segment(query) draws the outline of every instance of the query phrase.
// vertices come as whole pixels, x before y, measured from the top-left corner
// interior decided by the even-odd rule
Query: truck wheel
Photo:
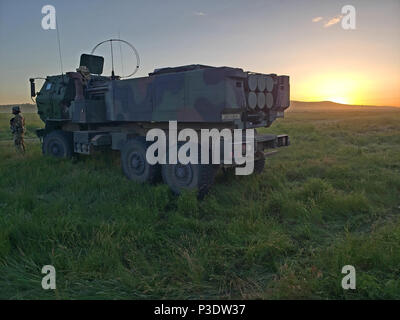
[[[189,164],[184,165],[179,163],[177,164],[168,164],[162,165],[162,174],[163,180],[171,189],[175,194],[179,195],[182,191],[187,190],[198,190],[198,198],[201,199],[207,194],[214,181],[215,172],[215,168],[210,164]]]
[[[160,174],[160,169],[159,165],[151,165],[147,162],[146,157],[147,144],[144,138],[140,137],[137,137],[133,139],[128,141],[123,147],[121,151],[121,163],[124,174],[126,175],[128,179],[141,183],[148,182],[155,183]]]
[[[58,158],[71,158],[73,154],[73,139],[72,134],[73,133],[59,130],[55,130],[44,136],[42,147],[42,154],[49,155]]]
[[[261,174],[264,169],[265,165],[265,158],[260,158],[262,159],[255,160],[254,163],[254,173],[257,174]]]

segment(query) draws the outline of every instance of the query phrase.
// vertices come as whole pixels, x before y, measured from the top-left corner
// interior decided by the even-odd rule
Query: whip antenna
[[[114,67],[113,52],[113,48],[112,39],[110,42],[111,53],[112,65],[112,78],[116,77],[115,76]]]
[[[121,63],[122,75],[124,75],[124,66],[123,61],[122,46],[121,41],[119,41],[120,55]],[[118,33],[118,39],[121,40],[120,34],[120,30]]]
[[[59,29],[58,24],[58,20],[56,17],[56,26],[57,38],[59,53],[60,64],[61,72],[63,79],[64,80],[63,68],[62,59],[61,47],[60,40]]]

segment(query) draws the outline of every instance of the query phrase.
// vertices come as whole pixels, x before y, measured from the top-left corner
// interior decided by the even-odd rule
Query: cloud
[[[203,12],[199,11],[198,12],[194,12],[194,15],[199,16],[203,16],[207,15]]]
[[[312,19],[312,22],[318,22],[322,20],[324,18],[322,17],[318,16],[320,17],[316,17]]]
[[[340,22],[343,16],[341,15],[337,15],[339,16],[336,16],[332,18],[327,22],[324,25],[325,28],[329,27],[336,24]]]

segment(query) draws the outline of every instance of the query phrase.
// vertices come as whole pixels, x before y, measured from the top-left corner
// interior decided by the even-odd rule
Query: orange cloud
[[[340,22],[343,16],[342,15],[338,15],[338,16],[332,18],[327,22],[324,24],[325,29],[326,28],[336,24]]]

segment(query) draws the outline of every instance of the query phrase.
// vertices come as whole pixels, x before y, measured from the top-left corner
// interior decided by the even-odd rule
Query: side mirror
[[[98,56],[86,54],[82,54],[80,60],[80,66],[86,66],[89,70],[91,74],[95,74],[100,75],[103,71],[104,59],[102,56]]]
[[[35,83],[33,78],[31,78],[29,79],[30,83],[31,97],[35,97],[36,96],[35,87]]]

